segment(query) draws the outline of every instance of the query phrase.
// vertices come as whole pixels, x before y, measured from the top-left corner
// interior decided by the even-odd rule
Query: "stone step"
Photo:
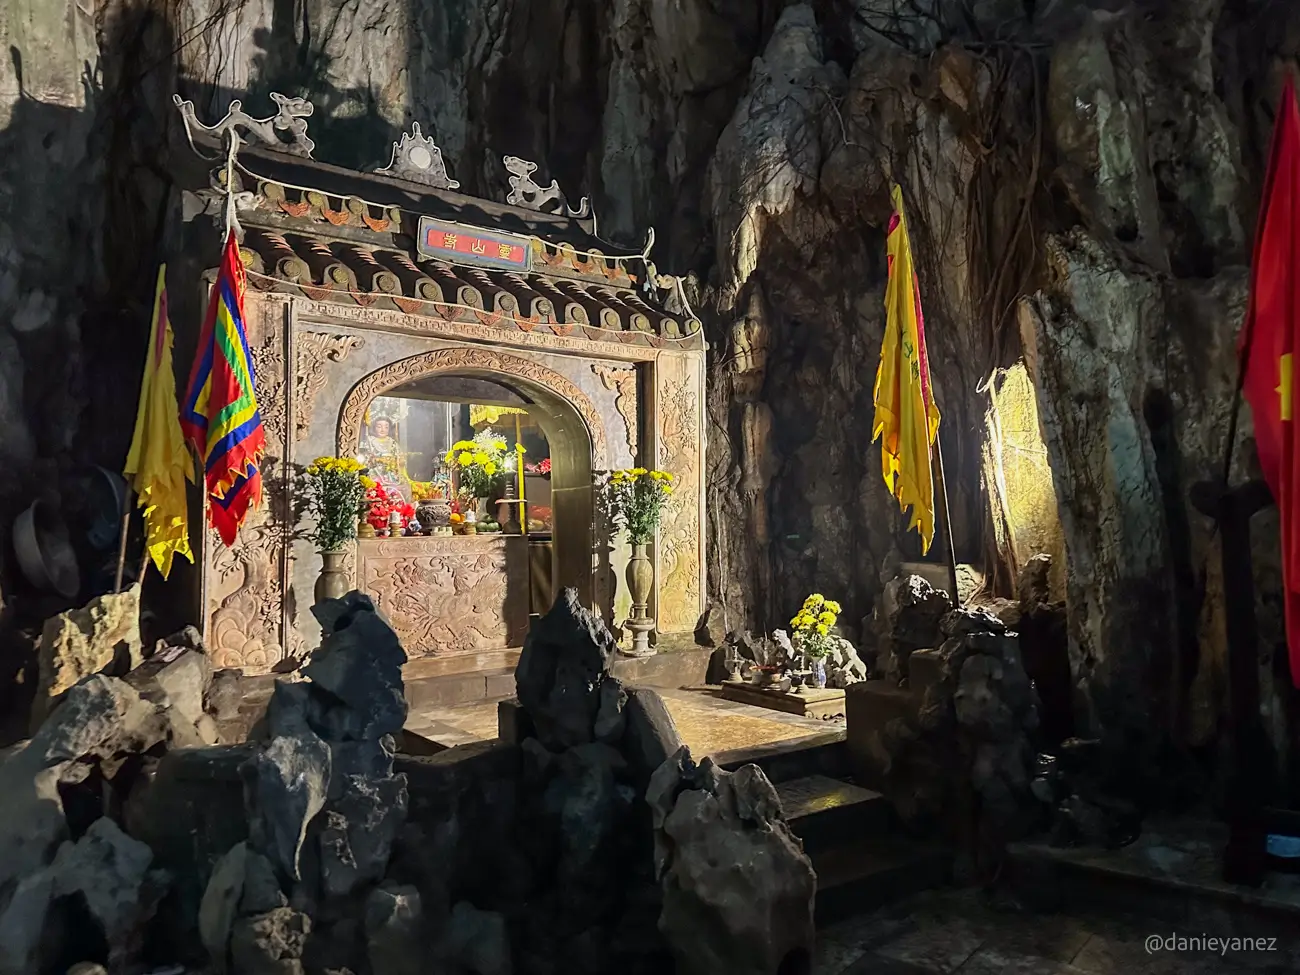
[[[891,809],[882,794],[823,775],[811,775],[778,783],[776,787],[788,822],[793,832],[803,841],[805,850],[808,854],[853,844],[865,838],[883,835],[891,824]]]
[[[1138,914],[1163,920],[1180,933],[1205,933],[1225,937],[1273,937],[1289,941],[1300,928],[1300,875],[1271,874],[1260,889],[1234,885],[1221,880],[1222,852],[1227,833],[1214,826],[1199,828],[1149,826],[1134,845],[1118,850],[1057,848],[1040,841],[1013,843],[1008,848],[1007,878],[1018,897],[1042,910]]]
[[[466,673],[453,673],[406,681],[405,694],[409,706],[413,711],[434,707],[448,707],[511,698],[515,693],[514,669],[510,667],[499,667]]]
[[[745,765],[756,764],[762,769],[770,782],[777,785],[812,774],[819,774],[833,778],[846,776],[849,770],[848,753],[845,746],[845,731],[841,728],[835,728],[811,738],[769,743],[749,748],[725,752],[713,757],[715,761],[723,770],[734,771]]]
[[[816,921],[819,927],[873,911],[921,891],[951,883],[951,855],[941,847],[925,845],[897,835],[880,835],[862,839],[851,845],[836,847],[809,853],[817,874]]]

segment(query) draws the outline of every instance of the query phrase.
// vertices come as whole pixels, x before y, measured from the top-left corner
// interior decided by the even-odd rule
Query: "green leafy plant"
[[[673,490],[673,475],[663,471],[635,468],[612,472],[606,486],[608,505],[617,525],[625,530],[631,545],[646,544],[653,540],[661,519],[663,506]]]
[[[364,474],[365,469],[358,461],[348,458],[320,457],[307,466],[303,474],[306,510],[316,517],[316,529],[305,534],[324,552],[340,552],[355,538],[359,520],[366,511],[366,490],[374,484]]]

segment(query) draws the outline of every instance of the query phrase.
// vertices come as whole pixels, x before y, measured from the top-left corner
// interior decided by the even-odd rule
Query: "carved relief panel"
[[[203,586],[206,609],[206,642],[216,668],[240,668],[250,674],[266,673],[285,656],[302,654],[301,639],[287,622],[293,597],[288,582],[292,519],[288,486],[288,439],[289,337],[286,300],[249,294],[245,307],[246,329],[253,362],[256,393],[267,441],[263,472],[263,503],[249,514],[233,546],[227,549],[210,527],[205,532]]]
[[[657,610],[660,632],[692,632],[703,610],[704,534],[704,452],[702,356],[664,354],[655,363],[655,401],[656,467],[673,473],[676,486],[663,511],[658,543]]]
[[[509,649],[521,646],[529,624],[527,541],[523,536],[490,536],[405,538],[394,540],[363,540],[358,543],[358,583],[385,613],[411,659]]]

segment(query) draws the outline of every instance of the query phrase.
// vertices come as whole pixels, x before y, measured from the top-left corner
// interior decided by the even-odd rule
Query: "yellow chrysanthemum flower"
[[[488,454],[482,451],[476,451],[473,455],[473,461],[480,466],[485,465],[489,460]]]
[[[360,482],[363,488],[367,491],[371,490],[377,486],[377,482],[366,476],[362,475],[360,479]]]
[[[496,464],[490,460],[482,465],[484,471],[489,477],[496,473]]]
[[[468,467],[473,463],[474,457],[472,453],[467,451],[460,453],[458,460],[461,467]]]
[[[825,603],[825,607],[830,613],[838,614],[842,611],[839,603],[832,600],[827,600]]]
[[[834,614],[828,611],[823,610],[818,617],[818,621],[829,626],[834,624],[836,618]]]
[[[827,635],[829,631],[829,627],[823,624],[818,624],[816,627],[816,632],[820,635]]]

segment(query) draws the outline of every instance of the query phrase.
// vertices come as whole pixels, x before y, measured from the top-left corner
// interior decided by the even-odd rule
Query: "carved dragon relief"
[[[295,392],[295,442],[300,442],[308,436],[313,418],[316,395],[324,388],[326,381],[325,367],[328,362],[343,362],[351,352],[365,347],[365,339],[359,336],[308,331],[301,331],[296,338],[296,367],[294,376]]]
[[[309,100],[299,97],[289,97],[273,91],[269,96],[278,108],[276,115],[263,119],[257,119],[244,112],[241,100],[233,100],[225,117],[213,126],[206,126],[198,120],[194,103],[174,94],[173,101],[179,110],[191,139],[198,133],[222,143],[227,132],[233,132],[239,137],[239,129],[244,130],[241,139],[273,149],[310,158],[316,145],[307,135],[307,119],[313,115],[314,107]],[[282,132],[289,137],[288,143],[279,137]]]
[[[510,587],[518,586],[520,565],[509,562],[504,548],[496,552],[412,556],[392,558],[366,558],[360,586],[372,594],[413,656],[468,653],[516,646],[527,628],[527,605],[521,599],[510,599]]]
[[[508,180],[511,190],[506,203],[546,213],[560,214],[577,219],[584,219],[591,216],[590,199],[583,196],[576,211],[570,207],[556,180],[552,180],[550,186],[542,187],[532,177],[539,167],[536,163],[513,156],[505,156],[502,161],[509,175]]]
[[[606,364],[594,364],[590,367],[600,379],[607,390],[616,393],[615,406],[624,422],[631,455],[635,459],[637,455],[639,438],[638,399],[638,376],[634,366],[617,366]]]
[[[701,427],[698,401],[687,362],[672,360],[680,374],[666,376],[661,388],[659,408],[660,464],[676,476],[676,489],[666,502],[659,536],[661,573],[658,613],[661,628],[667,631],[693,628],[698,619],[700,595],[700,569],[699,544],[702,529],[699,499],[701,473],[698,452]]]
[[[359,447],[363,419],[372,399],[388,390],[436,372],[453,371],[481,371],[516,377],[536,384],[560,396],[576,409],[583,420],[591,440],[593,469],[603,470],[609,467],[606,434],[598,412],[588,397],[573,383],[558,373],[532,360],[480,348],[455,348],[427,352],[394,362],[365,376],[345,397],[340,413],[336,452],[341,456],[353,456]]]
[[[267,450],[263,467],[264,494],[261,506],[251,511],[232,547],[226,548],[214,530],[207,529],[207,559],[208,647],[217,668],[240,668],[250,674],[265,673],[288,654],[298,654],[302,649],[285,628],[287,558],[293,524],[288,487],[287,450],[287,377],[283,303],[276,301],[249,302],[249,338],[259,410],[266,430]]]

